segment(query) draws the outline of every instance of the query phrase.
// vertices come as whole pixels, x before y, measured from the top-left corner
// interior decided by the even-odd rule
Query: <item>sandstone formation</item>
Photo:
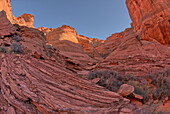
[[[91,57],[95,59],[100,60],[102,59],[102,57],[95,48],[103,43],[105,41],[93,38],[89,38],[82,35],[77,35],[77,38],[79,42],[82,46],[84,50],[84,52],[90,56]]]
[[[1,52],[0,53],[0,112],[12,114],[25,113],[37,114],[42,113],[111,113],[126,112],[130,113],[136,108],[130,104],[128,100],[122,97],[118,94],[110,91],[87,80],[80,77],[74,72],[66,67],[67,66],[66,61],[64,56],[60,54],[60,51],[49,45],[46,45],[45,37],[43,33],[35,29],[22,26],[14,25],[16,26],[10,25],[15,28],[15,33],[0,39],[1,47],[7,51]],[[6,16],[4,12],[0,12],[1,16]],[[7,17],[1,17],[0,19],[7,19]],[[1,24],[0,27],[7,27]],[[35,54],[38,56],[31,56]],[[8,45],[4,44],[8,43]],[[53,59],[50,58],[53,57]]]
[[[132,20],[132,27],[120,33],[116,33],[107,38],[105,41],[97,39],[89,38],[85,36],[77,34],[76,30],[68,25],[64,25],[55,29],[53,28],[39,27],[38,29],[34,29],[34,16],[30,14],[24,14],[16,18],[13,15],[10,0],[0,0],[0,80],[0,113],[15,114],[25,113],[38,114],[44,113],[50,114],[71,113],[78,114],[76,113],[113,114],[131,114],[136,111],[138,113],[137,107],[142,108],[143,104],[141,101],[145,98],[139,95],[134,92],[134,87],[123,83],[118,92],[112,92],[96,84],[100,82],[101,78],[95,78],[91,81],[85,78],[90,71],[97,70],[107,70],[116,71],[122,74],[129,74],[139,76],[146,76],[147,72],[163,70],[163,69],[170,68],[170,25],[169,0],[125,0]],[[169,107],[166,103],[163,107]],[[169,102],[168,96],[165,101]]]
[[[43,34],[44,32],[46,36],[47,34],[48,33],[52,31],[56,29],[53,28],[49,28],[51,29],[44,27],[41,27],[37,28],[38,30],[43,32]]]
[[[134,88],[133,86],[126,84],[122,84],[124,85],[121,85],[118,91],[118,93],[122,95],[123,96],[127,96],[133,93],[135,89]]]
[[[0,16],[0,38],[1,38],[5,36],[10,35],[13,33],[14,33],[15,30],[13,26],[8,19],[5,11],[1,11]]]
[[[47,35],[47,39],[50,44],[54,43],[51,41],[58,40],[66,40],[74,43],[78,43],[77,37],[77,33],[74,28],[71,27],[66,25],[61,26],[63,27],[59,27],[52,32],[51,32]]]
[[[132,20],[132,27],[134,27],[134,31],[140,34],[141,39],[148,40],[150,40],[149,41],[154,39],[161,43],[162,44],[170,44],[170,5],[169,7],[170,1],[168,0],[126,0],[126,2],[129,12],[130,16]]]
[[[7,17],[12,24],[18,24],[22,26],[26,26],[31,28],[35,28],[33,24],[34,24],[34,16],[30,14],[23,14],[23,15],[16,18],[14,16],[12,12],[11,1],[12,0],[0,0],[0,11],[4,11],[3,10],[6,12],[7,16]]]
[[[35,28],[34,25],[34,16],[32,14],[28,14],[27,13],[23,14],[23,15],[16,18],[15,17],[15,22],[13,23],[19,24],[21,26],[26,26],[31,28]]]
[[[119,46],[125,36],[127,32],[131,30],[129,27],[128,29],[127,29],[124,31],[120,33],[117,33],[113,34],[105,40],[102,44],[95,47],[99,54],[104,58],[105,58]]]
[[[0,11],[4,10],[6,12],[7,16],[7,17],[10,21],[11,23],[14,19],[14,16],[13,16],[11,4],[11,0],[0,0]]]
[[[77,33],[75,29],[67,25],[63,25],[62,27],[59,27],[49,32],[47,32],[45,31],[47,43],[55,47],[59,50],[60,50],[60,54],[66,57],[68,59],[66,59],[68,63],[69,64],[73,67],[78,70],[86,69],[89,66],[88,63],[96,63],[97,61],[102,59],[102,58],[95,48],[96,47],[102,43],[103,41],[101,40],[89,38],[78,34]],[[41,29],[43,31],[44,28],[38,28]],[[47,29],[46,30],[50,30],[48,29]]]
[[[117,71],[123,73],[127,74],[126,73],[138,75],[146,75],[148,72],[158,70],[162,70],[165,68],[169,68],[170,66],[170,48],[166,46],[162,45],[158,42],[156,41],[152,41],[138,40],[137,37],[136,33],[133,32],[133,30],[130,30],[125,36],[121,42],[113,52],[104,60],[95,67],[98,69],[108,69]]]

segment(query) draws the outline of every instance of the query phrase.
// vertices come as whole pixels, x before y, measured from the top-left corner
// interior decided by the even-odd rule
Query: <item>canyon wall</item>
[[[34,16],[30,14],[26,14],[26,13],[21,16],[20,16],[16,18],[14,16],[12,10],[11,4],[11,0],[0,0],[0,11],[4,10],[6,13],[8,20],[13,24],[19,24],[21,26],[26,26],[31,28],[35,28],[34,25]]]
[[[14,17],[12,11],[11,0],[0,0],[0,11],[4,10],[7,14],[7,18],[12,22],[13,19],[14,21]]]
[[[134,31],[141,35],[141,39],[147,40],[151,40],[155,39],[156,40],[162,44],[170,44],[170,1],[168,0],[126,0],[127,7],[129,11],[130,16],[132,20],[132,27],[134,27]]]

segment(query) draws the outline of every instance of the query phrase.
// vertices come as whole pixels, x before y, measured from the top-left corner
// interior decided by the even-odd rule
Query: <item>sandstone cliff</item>
[[[129,12],[130,16],[132,20],[132,27],[134,27],[134,31],[140,34],[141,39],[148,40],[156,40],[162,44],[170,44],[170,5],[169,7],[170,1],[168,0],[126,0],[126,2]]]
[[[7,14],[7,17],[10,21],[11,23],[14,19],[14,17],[12,11],[11,0],[0,0],[0,11],[4,10]]]
[[[30,14],[23,14],[23,15],[16,18],[14,16],[12,12],[11,1],[12,0],[0,0],[0,11],[4,10],[6,12],[7,16],[7,17],[12,24],[18,24],[22,26],[27,26],[31,28],[35,28],[33,24],[34,24],[34,16]]]

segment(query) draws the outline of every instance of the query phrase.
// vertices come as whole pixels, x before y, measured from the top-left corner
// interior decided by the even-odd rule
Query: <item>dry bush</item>
[[[11,52],[13,52],[17,54],[20,54],[24,52],[23,50],[24,48],[22,45],[17,42],[13,42],[15,43],[12,43],[11,48]]]
[[[3,46],[0,47],[0,52],[5,53],[7,53],[7,49]]]
[[[170,99],[170,68],[166,68],[166,69],[160,72],[154,72],[148,75],[147,77],[151,79],[152,80],[151,83],[152,84],[156,87],[155,92],[154,90],[153,96],[154,100],[162,100],[166,98],[167,97],[169,97]]]
[[[134,92],[135,93],[140,95],[143,96],[143,102],[144,104],[152,100],[156,100],[161,101],[168,97],[170,98],[170,69],[165,69],[164,71],[158,72],[153,72],[148,75],[139,77],[141,76],[126,75],[122,75],[114,71],[94,71],[89,73],[87,78],[91,80],[96,78],[100,78],[100,80],[97,84],[101,86],[103,86],[108,89],[115,92],[119,89],[122,84],[128,84],[134,86],[135,89]],[[149,78],[152,81],[148,81]]]
[[[137,80],[137,77],[135,77],[131,75],[121,75],[118,73],[114,71],[92,71],[94,72],[90,72],[88,75],[88,79],[93,80],[91,79],[100,78],[100,81],[97,83],[102,86],[103,86],[112,91],[117,91],[121,85],[126,83],[130,80]]]

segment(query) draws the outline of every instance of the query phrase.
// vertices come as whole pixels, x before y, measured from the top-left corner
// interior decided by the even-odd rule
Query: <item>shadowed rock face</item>
[[[13,19],[14,21],[14,16],[13,16],[11,4],[11,0],[0,0],[0,11],[4,10],[7,14],[7,18],[12,22]]]
[[[16,18],[14,16],[12,12],[11,1],[12,0],[0,0],[0,11],[4,10],[6,12],[7,16],[7,17],[12,24],[18,24],[22,26],[26,26],[31,28],[35,28],[33,24],[34,24],[34,16],[30,14],[26,14],[26,13],[21,16],[20,16]]]
[[[0,37],[3,37],[11,34],[15,32],[15,30],[13,26],[8,19],[5,11],[1,11],[0,14]]]
[[[168,0],[126,0],[126,2],[129,12],[130,16],[132,20],[132,26],[134,27],[134,31],[140,34],[141,34],[141,39],[148,40],[156,40],[162,44],[170,44],[170,6],[169,8],[170,1]]]

